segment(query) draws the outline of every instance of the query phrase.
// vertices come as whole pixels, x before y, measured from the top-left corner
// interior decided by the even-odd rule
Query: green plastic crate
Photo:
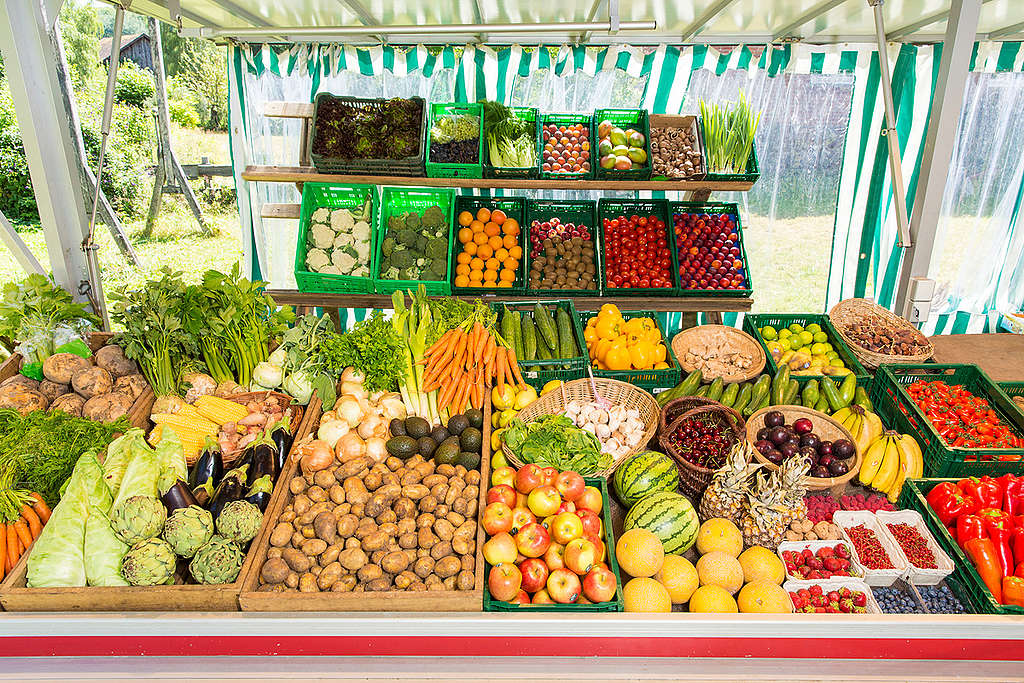
[[[377,229],[377,220],[380,210],[376,187],[371,185],[342,185],[308,182],[303,185],[299,227],[294,265],[294,272],[299,292],[374,293],[373,275],[377,267],[376,251],[373,247]],[[370,275],[365,277],[317,273],[306,269],[307,238],[311,223],[312,214],[319,208],[361,208],[368,197],[371,201],[370,240]]]
[[[854,356],[833,326],[827,314],[748,314],[744,315],[743,330],[755,338],[765,351],[767,362],[766,368],[773,376],[779,369],[759,330],[766,325],[781,329],[795,323],[805,326],[816,322],[828,336],[829,341],[848,369],[852,370],[857,379],[857,385],[869,391],[871,384],[871,376]],[[802,384],[814,379],[821,380],[822,375],[793,375],[793,378]],[[841,383],[844,377],[832,377],[837,383]]]
[[[422,211],[434,205],[439,206],[445,214],[448,231],[448,254],[452,253],[454,236],[452,229],[455,194],[455,190],[448,188],[423,188],[385,187],[381,194],[379,228],[376,232],[373,251],[377,256],[377,264],[373,280],[376,293],[390,294],[396,291],[416,290],[420,283],[424,285],[427,293],[433,295],[446,295],[451,293],[450,272],[441,281],[393,280],[380,278],[379,268],[382,263],[381,246],[388,232],[388,221],[390,217],[408,211]]]
[[[1020,397],[1024,396],[1024,382],[999,382],[998,385],[1009,397]]]
[[[427,132],[426,141],[426,173],[428,177],[439,178],[483,178],[484,151],[486,146],[483,135],[483,112],[482,105],[475,103],[435,103],[430,106],[430,125]],[[436,120],[444,116],[453,116],[456,115],[466,115],[475,116],[479,118],[477,163],[445,163],[432,161],[431,153],[433,146],[430,133]]]
[[[1024,474],[1024,449],[988,449],[953,447],[944,441],[904,388],[918,379],[927,381],[940,380],[951,385],[961,385],[976,396],[986,399],[1002,420],[1013,428],[1018,435],[1024,435],[1024,414],[1011,398],[976,365],[927,363],[923,364],[884,364],[876,372],[870,396],[876,411],[886,425],[901,432],[914,435],[922,449],[926,476],[933,477],[997,475],[1007,473]],[[1002,461],[999,457],[1016,457],[1017,461]]]
[[[712,202],[670,202],[668,206],[669,228],[673,236],[674,244],[673,254],[677,261],[676,272],[678,278],[679,294],[684,297],[750,297],[753,292],[752,277],[743,239],[743,232],[738,204],[734,203]],[[689,289],[679,272],[683,259],[679,257],[680,241],[675,233],[675,216],[684,214],[729,214],[735,216],[735,220],[738,246],[746,280],[746,288],[734,290],[728,289]]]
[[[535,179],[539,175],[542,151],[541,117],[537,108],[521,107],[510,107],[511,111],[520,119],[533,124],[534,132],[534,141],[536,164],[529,167],[507,167],[495,166],[489,163],[490,158],[486,140],[484,140],[483,164],[483,173],[485,178]]]
[[[586,226],[590,233],[595,247],[595,266],[594,289],[572,289],[566,290],[531,288],[529,282],[529,274],[532,261],[529,248],[524,248],[524,259],[526,263],[527,279],[525,294],[534,296],[549,297],[577,296],[596,297],[601,295],[601,274],[602,270],[600,237],[596,213],[596,202],[589,200],[537,200],[527,199],[527,222],[523,225],[524,245],[529,245],[530,227],[534,220],[547,221],[556,217],[563,223],[572,223]]]
[[[718,182],[755,182],[760,178],[759,164],[756,149],[756,140],[751,148],[751,153],[747,165],[746,172],[737,174],[719,173],[707,172],[703,180]],[[709,169],[707,164],[708,158],[707,147],[704,135],[703,119],[700,116],[698,126],[698,135],[702,151],[705,169]]]
[[[594,177],[594,169],[597,164],[596,151],[597,146],[595,131],[591,114],[573,113],[550,113],[542,115],[541,121],[542,125],[542,153],[539,159],[540,170],[539,174],[541,178],[567,180],[586,180]],[[546,141],[545,134],[545,127],[549,125],[562,126],[568,126],[581,123],[587,133],[587,139],[590,143],[589,158],[590,169],[582,171],[571,172],[544,170],[543,145]]]
[[[681,382],[682,371],[672,350],[670,342],[667,338],[656,313],[652,311],[637,311],[619,311],[625,320],[642,317],[647,317],[652,319],[660,332],[667,352],[666,361],[670,367],[665,369],[651,370],[629,370],[615,371],[594,369],[593,373],[596,377],[613,379],[632,384],[649,391],[674,387]],[[581,327],[585,330],[588,321],[597,316],[598,312],[587,311],[578,313]]]
[[[954,581],[948,583],[965,607],[973,607],[978,613],[1024,615],[1024,608],[1011,605],[1004,605],[997,602],[982,580],[969,558],[956,542],[928,503],[925,497],[933,487],[945,481],[957,482],[957,479],[937,478],[907,480],[903,488],[898,502],[901,509],[915,509],[921,514],[928,528],[940,546],[953,560],[956,568],[951,576]]]
[[[592,153],[595,178],[601,180],[615,180],[630,181],[649,180],[652,172],[652,157],[650,141],[650,132],[649,113],[643,109],[599,109],[594,112],[593,121],[595,136],[595,143],[599,142],[596,135],[599,124],[603,121],[608,121],[619,128],[636,130],[644,136],[644,143],[643,148],[646,155],[646,162],[640,166],[634,164],[634,168],[621,170],[603,168],[600,164],[600,155],[596,153],[597,144],[592,145]]]
[[[626,297],[641,296],[652,297],[662,297],[678,295],[680,282],[678,277],[679,265],[675,246],[674,231],[668,219],[668,204],[666,200],[659,199],[645,200],[624,200],[603,198],[599,200],[597,218],[599,240],[602,247],[600,280],[602,291],[610,295]],[[646,216],[655,215],[665,224],[667,245],[670,255],[670,278],[671,286],[666,288],[631,288],[617,287],[609,283],[607,257],[603,250],[607,248],[607,239],[604,225],[606,220],[630,215]]]
[[[584,604],[555,604],[521,605],[492,599],[486,579],[484,583],[483,608],[485,612],[555,613],[580,612],[623,612],[622,577],[615,554],[615,544],[612,528],[607,481],[602,477],[593,478],[587,477],[585,481],[587,485],[596,487],[601,491],[602,501],[603,539],[607,556],[606,563],[616,579],[616,591],[614,600],[602,603]],[[491,567],[488,563],[485,567],[485,577],[489,574]]]
[[[547,383],[554,380],[570,381],[584,377],[588,360],[585,342],[573,301],[565,299],[550,299],[499,303],[494,301],[491,305],[493,310],[502,313],[506,307],[511,312],[532,313],[535,305],[539,303],[547,309],[555,321],[555,308],[563,309],[568,312],[573,329],[578,355],[571,358],[563,358],[527,361],[522,359],[517,359],[520,371],[525,381],[539,391]],[[499,323],[497,328],[500,333],[501,328]]]
[[[461,195],[456,197],[454,214],[457,218],[462,211],[469,211],[474,214],[482,207],[503,210],[508,217],[517,220],[520,226],[519,247],[523,246],[524,234],[521,227],[525,224],[526,207],[526,199],[518,197],[493,197]],[[479,286],[458,287],[454,285],[458,253],[462,252],[462,246],[455,236],[450,254],[449,278],[452,283],[452,293],[459,295],[479,295],[524,294],[526,282],[525,256],[519,260],[519,265],[516,271],[516,279],[511,288],[491,288]],[[461,225],[453,226],[453,234],[457,235]]]

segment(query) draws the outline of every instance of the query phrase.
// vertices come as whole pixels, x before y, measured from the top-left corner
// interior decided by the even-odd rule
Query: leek
[[[756,132],[759,125],[761,114],[752,112],[744,92],[740,91],[739,103],[728,103],[722,107],[717,104],[709,106],[703,99],[699,103],[709,172],[733,174],[745,173],[752,151]]]

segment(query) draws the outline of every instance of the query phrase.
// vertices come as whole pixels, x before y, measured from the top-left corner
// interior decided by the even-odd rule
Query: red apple
[[[559,514],[565,512],[576,513],[576,507],[574,503],[570,501],[563,501],[556,512]]]
[[[564,560],[564,545],[560,544],[556,542],[552,542],[542,558],[545,562],[549,570],[552,570],[565,567]]]
[[[517,491],[516,496],[515,504],[512,508],[520,508],[527,509],[528,495]]]
[[[519,565],[520,572],[522,573],[522,589],[529,593],[534,593],[545,587],[549,571],[547,566],[542,559],[536,558],[528,558]]]
[[[556,515],[553,514],[543,518],[539,523],[547,529],[548,529],[550,533]]]
[[[484,543],[482,550],[485,560],[490,564],[495,566],[503,564],[512,564],[516,559],[518,551],[517,544],[514,538],[508,532],[501,532],[496,535]]]
[[[583,477],[575,471],[565,471],[557,474],[555,485],[563,499],[567,501],[575,501],[583,492],[585,488],[585,483]]]
[[[493,598],[497,600],[510,601],[514,599],[521,589],[522,574],[516,566],[511,564],[503,564],[492,567],[488,577],[488,587]]]
[[[559,472],[557,468],[551,467],[546,467],[542,469],[543,477],[543,484],[547,486],[554,486]]]
[[[554,600],[552,600],[547,590],[545,589],[541,589],[533,595],[532,600],[532,604],[555,604]]]
[[[593,602],[587,599],[585,595],[581,594],[576,603],[577,604],[593,604]]]
[[[546,586],[546,589],[552,600],[557,603],[564,604],[575,603],[578,599],[581,593],[582,587],[579,577],[571,571],[564,568],[560,568],[552,571],[549,575]]]
[[[521,493],[527,494],[544,483],[544,475],[541,468],[537,465],[533,464],[528,464],[516,471],[515,480],[515,489]]]
[[[600,516],[589,509],[579,509],[575,512],[580,518],[582,522],[584,531],[584,535],[600,536],[603,531],[603,524]]]
[[[595,547],[597,551],[596,556],[598,562],[603,562],[606,558],[606,547],[603,541],[596,536],[584,534],[584,538],[592,543]]]
[[[552,486],[544,485],[532,490],[528,496],[527,505],[532,512],[539,518],[546,517],[555,514],[562,501],[557,490]]]
[[[531,523],[520,529],[515,538],[518,549],[521,554],[529,558],[536,558],[544,555],[550,545],[550,536],[547,530],[542,525],[535,523]]]
[[[510,507],[503,502],[497,501],[487,505],[481,517],[481,523],[485,531],[488,535],[493,536],[499,533],[511,531],[512,525],[512,511]]]
[[[486,503],[501,502],[505,504],[510,508],[515,507],[516,497],[516,491],[512,486],[505,484],[493,486],[487,491],[486,499]]]
[[[581,509],[589,510],[599,515],[602,510],[603,504],[600,490],[592,486],[586,486],[582,494],[574,501],[578,510]]]
[[[505,485],[514,486],[516,475],[516,469],[507,466],[505,467],[496,468],[491,475],[491,486]]]
[[[564,560],[566,568],[579,575],[585,575],[590,571],[594,563],[600,561],[597,548],[592,542],[584,538],[577,538],[566,544],[564,555]]]
[[[582,585],[583,592],[587,599],[595,603],[607,602],[613,599],[615,595],[617,582],[614,574],[606,568],[595,567],[583,578]]]
[[[513,604],[520,604],[522,605],[531,604],[531,600],[529,595],[525,590],[520,590],[516,597],[509,601]]]
[[[528,509],[524,507],[517,507],[512,510],[512,527],[510,531],[513,535],[526,526],[537,522],[536,516]]]
[[[582,520],[577,516],[571,512],[563,512],[555,516],[549,528],[553,539],[557,542],[564,545],[575,539],[582,537],[584,532]]]

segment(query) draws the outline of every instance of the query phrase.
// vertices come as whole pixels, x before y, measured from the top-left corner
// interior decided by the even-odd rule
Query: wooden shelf
[[[594,311],[604,304],[612,303],[624,310],[648,310],[662,312],[748,312],[753,304],[753,298],[711,297],[595,297],[564,297],[573,299],[577,310]],[[277,303],[295,306],[334,308],[391,308],[391,295],[336,293],[310,293],[293,290],[267,290]],[[536,299],[532,296],[456,296],[466,300],[479,298],[484,301],[509,302]]]
[[[726,182],[716,181],[612,181],[598,180],[438,178],[396,176],[320,174],[313,167],[299,166],[247,166],[241,177],[247,181],[292,183],[313,182],[326,182],[346,184],[366,184],[429,187],[445,187],[495,189],[544,189],[563,190],[676,191],[702,193],[750,190],[754,183],[747,181]]]

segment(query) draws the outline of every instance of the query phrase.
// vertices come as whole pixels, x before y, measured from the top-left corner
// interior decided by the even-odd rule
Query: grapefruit
[[[661,541],[653,532],[640,528],[634,528],[621,535],[615,547],[615,554],[621,569],[633,577],[652,577],[661,569],[665,556],[664,549]]]
[[[743,586],[744,576],[742,568],[738,560],[730,554],[720,551],[713,551],[699,558],[696,566],[701,586],[710,585],[718,586],[726,590],[730,595],[734,595]]]
[[[741,613],[792,613],[792,605],[788,594],[780,585],[767,581],[754,581],[744,586],[738,595],[738,608]]]
[[[738,559],[741,565],[745,581],[749,583],[757,581],[766,581],[780,586],[785,579],[785,566],[776,554],[768,549],[761,546],[752,546],[739,555]]]
[[[662,584],[652,578],[644,577],[630,579],[623,588],[624,611],[629,612],[672,612],[672,601],[668,591]]]
[[[701,524],[697,534],[696,547],[700,555],[716,551],[726,552],[736,558],[743,549],[743,540],[742,533],[732,521],[722,518],[711,518]]]
[[[711,585],[700,586],[689,599],[689,611],[704,613],[738,613],[737,603],[729,592],[719,586]]]
[[[676,555],[666,555],[661,570],[653,577],[668,589],[673,604],[682,604],[688,602],[692,594],[699,587],[699,577],[693,564],[686,559]]]

